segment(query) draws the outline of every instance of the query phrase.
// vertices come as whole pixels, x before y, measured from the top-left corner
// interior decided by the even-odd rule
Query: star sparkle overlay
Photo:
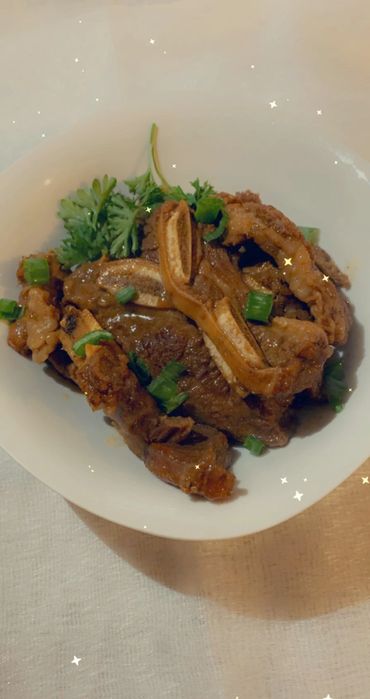
[[[294,494],[293,499],[295,499],[300,502],[301,502],[301,500],[304,494],[299,492],[299,491],[296,490],[295,495]]]
[[[368,484],[369,484],[369,478],[367,475],[366,477],[362,477],[362,483],[363,485]]]
[[[282,486],[283,485],[288,483],[288,481],[287,476],[286,478],[285,476],[280,478]]]
[[[292,266],[292,258],[284,258],[284,266]]]
[[[277,101],[275,100],[273,100],[269,102],[270,108],[273,109],[277,108],[278,104],[277,106]]]
[[[151,207],[147,206],[145,210],[146,210],[147,213],[151,213],[151,209],[152,211]]]
[[[329,280],[329,276],[327,275],[323,275],[322,279],[324,282],[328,282]]]
[[[325,697],[322,698],[324,699],[333,699],[329,694]]]
[[[79,666],[79,662],[80,662],[82,658],[79,658],[74,655],[73,660],[72,659],[71,664],[76,664],[74,665]]]

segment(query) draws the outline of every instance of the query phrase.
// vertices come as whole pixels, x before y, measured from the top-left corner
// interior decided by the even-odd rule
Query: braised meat
[[[99,325],[89,311],[67,307],[61,323],[60,338],[64,351],[68,353],[73,363],[69,373],[86,397],[93,409],[103,409],[106,415],[113,420],[131,448],[146,464],[152,472],[188,493],[201,495],[211,500],[222,499],[231,494],[235,480],[234,475],[226,470],[230,460],[227,440],[224,435],[212,429],[194,425],[192,418],[167,416],[162,414],[154,400],[140,384],[128,366],[127,357],[115,342],[107,342],[98,346],[89,346],[83,359],[77,356],[73,349],[74,343],[88,332],[99,330]]]
[[[78,190],[70,199],[61,201],[61,215],[69,234],[58,254],[64,270],[53,251],[22,259],[17,275],[22,287],[19,306],[16,301],[1,298],[0,316],[10,321],[8,344],[22,355],[31,355],[34,362],[48,362],[65,378],[73,382],[86,397],[93,410],[101,409],[115,424],[129,446],[154,475],[190,494],[218,501],[231,496],[236,480],[230,469],[230,443],[242,443],[257,455],[263,448],[284,446],[292,433],[298,404],[306,398],[330,401],[325,377],[335,348],[346,343],[351,324],[350,307],[341,289],[350,287],[348,278],[322,248],[307,242],[298,228],[275,207],[263,205],[258,195],[248,191],[233,195],[215,192],[208,184],[193,183],[194,195],[186,195],[180,187],[162,191],[147,174],[127,183],[132,199],[115,191],[115,179],[95,180],[91,190]],[[336,366],[332,379],[334,407],[338,410],[338,398],[344,394],[340,367]],[[45,277],[32,276],[30,269],[44,269]]]
[[[258,409],[251,409],[236,391],[223,376],[212,359],[200,332],[194,324],[190,323],[184,315],[174,310],[157,310],[153,308],[140,308],[128,303],[123,308],[112,295],[102,293],[98,281],[107,265],[104,261],[82,265],[69,276],[65,283],[64,291],[66,302],[72,303],[81,308],[89,308],[101,326],[112,333],[125,352],[133,351],[147,362],[152,375],[157,375],[170,360],[180,361],[186,367],[186,373],[179,379],[179,389],[188,393],[189,397],[183,407],[186,414],[201,422],[222,430],[240,442],[246,434],[253,433],[272,446],[281,446],[287,442],[288,436],[286,425],[281,425],[279,420],[273,424],[265,420]]]
[[[272,206],[263,205],[257,196],[248,192],[235,196],[223,195],[229,219],[227,234],[223,242],[227,246],[241,245],[246,240],[250,238],[275,260],[281,275],[287,283],[293,295],[308,306],[313,317],[324,328],[330,343],[345,344],[351,323],[351,316],[347,302],[327,275],[323,274],[315,262],[312,247],[304,239],[298,228],[285,216]]]

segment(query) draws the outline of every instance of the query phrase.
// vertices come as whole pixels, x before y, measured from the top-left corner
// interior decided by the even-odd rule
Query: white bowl
[[[218,188],[233,191],[250,187],[301,225],[320,226],[322,244],[352,276],[351,298],[357,318],[351,338],[348,365],[352,394],[342,413],[336,416],[323,410],[310,415],[288,446],[257,458],[242,450],[234,466],[240,490],[232,500],[221,505],[193,499],[156,479],[128,449],[100,413],[92,413],[82,396],[52,378],[44,368],[22,358],[6,346],[6,327],[0,327],[1,358],[0,377],[1,446],[34,475],[77,505],[120,524],[164,536],[186,539],[218,539],[252,533],[283,521],[320,499],[356,469],[369,454],[369,432],[366,418],[370,394],[369,339],[369,274],[370,166],[349,148],[348,133],[359,143],[358,130],[342,129],[324,113],[341,99],[334,83],[324,99],[321,79],[309,44],[297,49],[297,30],[306,41],[311,22],[303,25],[290,4],[289,26],[296,31],[294,40],[279,21],[275,28],[283,43],[271,45],[272,30],[262,24],[269,2],[252,12],[238,1],[239,21],[219,2],[214,3],[207,33],[202,22],[194,25],[195,2],[161,5],[113,6],[86,17],[61,17],[63,33],[44,20],[42,39],[59,58],[66,50],[62,40],[68,28],[71,38],[68,56],[72,64],[80,48],[95,61],[92,44],[104,22],[107,73],[103,84],[85,86],[91,105],[66,118],[67,128],[62,132],[63,117],[74,106],[61,95],[59,81],[52,82],[49,111],[53,116],[38,147],[3,172],[0,179],[1,239],[0,264],[0,296],[14,297],[17,293],[15,274],[18,259],[24,254],[53,246],[60,238],[61,228],[56,218],[58,200],[77,186],[105,173],[124,178],[141,172],[146,168],[148,131],[153,119],[159,124],[161,159],[169,178],[184,185],[193,177],[207,178]],[[64,75],[60,67],[61,83],[69,94],[78,95],[82,72]],[[25,103],[33,107],[32,129],[36,128],[35,81],[30,77],[30,83],[22,86]],[[35,132],[21,148],[9,117],[9,137],[20,156],[35,142]],[[19,51],[30,50],[29,41],[41,38],[35,25],[25,49],[18,38]],[[78,33],[88,21],[89,29],[79,47]],[[42,65],[47,76],[56,70],[54,57],[50,66]],[[295,63],[286,60],[294,43],[296,50]],[[301,75],[311,87],[302,91]],[[313,99],[312,80],[318,89]]]

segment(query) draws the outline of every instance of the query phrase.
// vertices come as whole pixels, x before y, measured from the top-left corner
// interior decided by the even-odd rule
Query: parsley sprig
[[[187,193],[179,185],[171,186],[163,175],[160,165],[157,146],[158,128],[153,123],[150,139],[152,166],[160,181],[160,187],[155,181],[150,169],[138,177],[123,181],[129,193],[124,194],[117,187],[117,179],[106,175],[100,180],[95,178],[90,187],[80,188],[67,198],[61,200],[58,215],[63,221],[67,234],[57,251],[59,261],[67,269],[106,255],[113,259],[139,255],[141,231],[146,219],[154,208],[166,200],[185,200],[192,209],[197,222],[213,226],[203,238],[208,242],[218,239],[224,233],[227,223],[227,217],[224,201],[217,196],[213,186],[206,180],[202,185],[198,177],[191,184],[193,192]]]

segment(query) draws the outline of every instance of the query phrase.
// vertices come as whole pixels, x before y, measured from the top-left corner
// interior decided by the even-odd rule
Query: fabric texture
[[[5,699],[269,699],[368,699],[370,695],[370,524],[370,488],[361,478],[370,474],[370,460],[324,500],[288,522],[254,536],[231,541],[191,543],[161,539],[116,526],[73,506],[34,478],[0,450],[0,656],[0,698]],[[77,665],[72,663],[74,656],[81,659]]]

